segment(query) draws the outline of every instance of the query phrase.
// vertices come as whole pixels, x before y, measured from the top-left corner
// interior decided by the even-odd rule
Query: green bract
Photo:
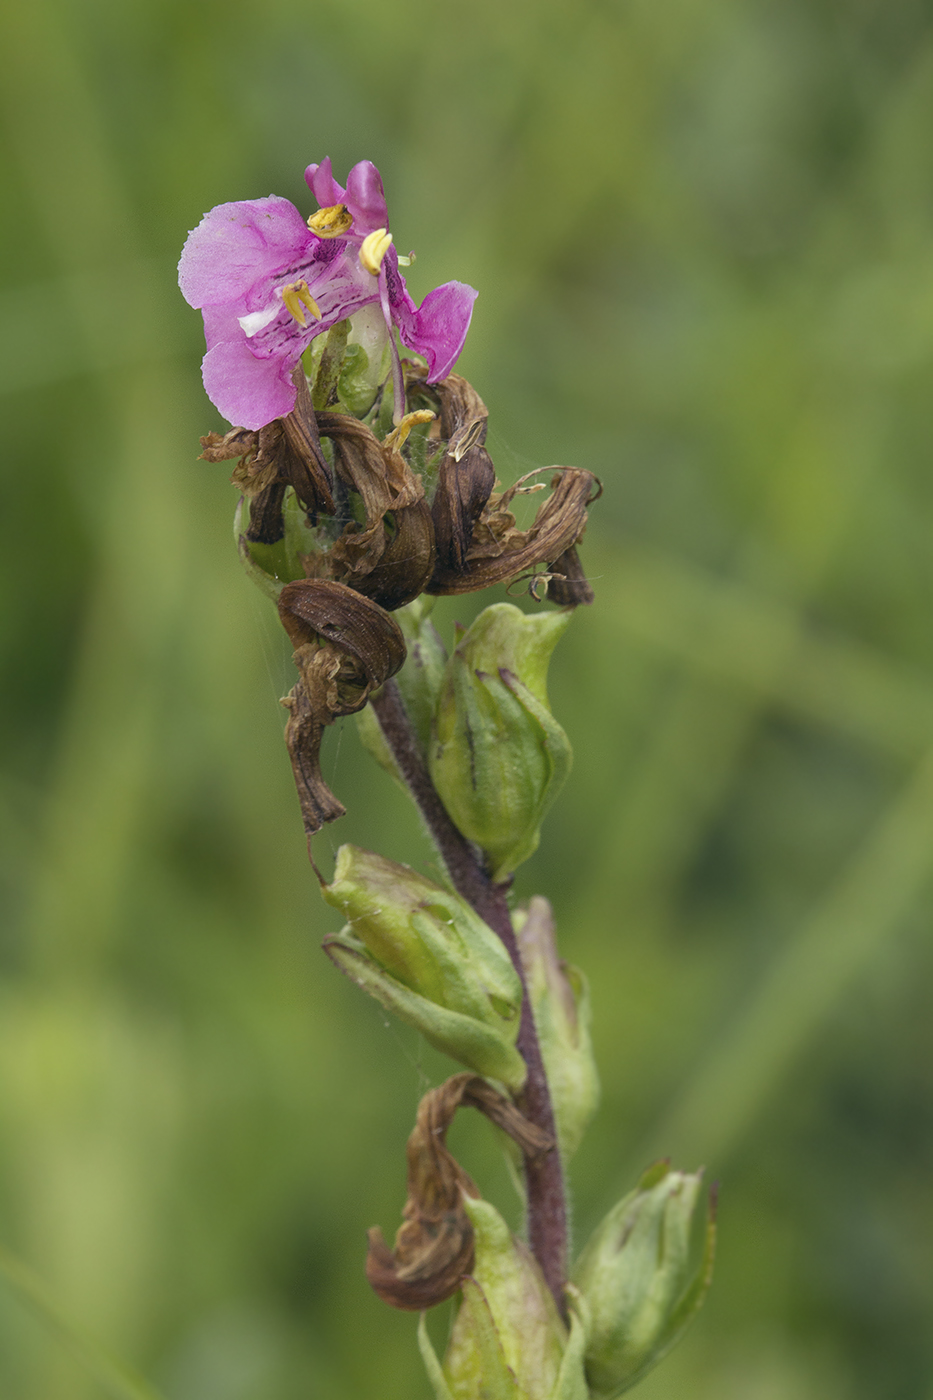
[[[340,934],[325,939],[324,948],[339,967],[387,1008],[420,1031],[430,1043],[478,1073],[500,1081],[515,1091],[522,1088],[526,1065],[515,1047],[522,996],[520,982],[502,942],[463,900],[402,865],[347,844],[339,849],[333,882],[323,888],[324,898],[350,920]]]
[[[537,849],[540,823],[570,770],[572,756],[568,738],[547,707],[546,676],[551,653],[570,620],[570,611],[526,615],[507,603],[487,607],[461,638],[447,665],[436,711],[434,740],[429,751],[430,774],[456,826],[485,851],[495,879],[503,880]]]
[[[662,1162],[645,1172],[636,1189],[623,1198],[596,1229],[574,1270],[574,1279],[585,1300],[589,1315],[586,1369],[592,1400],[610,1400],[628,1390],[674,1345],[702,1303],[711,1278],[715,1233],[712,1212],[707,1224],[704,1250],[699,1265],[692,1264],[690,1247],[692,1226],[701,1190],[701,1175],[672,1171]]]
[[[514,922],[537,1033],[545,1065],[561,1151],[567,1158],[575,1152],[598,1105],[600,1089],[590,1036],[590,1004],[588,984],[583,974],[557,956],[554,922],[549,901],[535,895],[526,910],[517,910]]]
[[[475,1232],[475,1261],[472,1274],[463,1280],[462,1297],[443,1366],[438,1362],[422,1318],[418,1342],[438,1400],[588,1400],[583,1361],[585,1331],[579,1317],[573,1313],[569,1336],[537,1264],[527,1247],[512,1236],[504,1220],[490,1203],[465,1197],[464,1204]]]

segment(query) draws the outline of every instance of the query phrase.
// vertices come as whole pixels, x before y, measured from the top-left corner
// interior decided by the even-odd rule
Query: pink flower
[[[460,354],[470,322],[476,291],[455,281],[434,289],[417,308],[399,271],[397,255],[388,238],[388,219],[381,178],[371,162],[360,162],[350,172],[345,190],[334,181],[329,160],[309,167],[305,177],[323,210],[307,224],[293,204],[277,196],[216,206],[188,236],[179,265],[179,284],[187,302],[203,312],[207,349],[203,364],[205,390],[217,408],[232,424],[255,430],[292,410],[296,392],[291,374],[310,340],[365,306],[380,303],[390,331],[394,325],[406,347],[427,359],[429,381],[445,379]]]

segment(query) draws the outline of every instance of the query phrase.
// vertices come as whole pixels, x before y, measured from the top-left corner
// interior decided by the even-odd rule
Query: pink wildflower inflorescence
[[[394,326],[405,346],[426,359],[429,383],[446,378],[462,350],[477,293],[463,282],[449,282],[431,291],[418,308],[408,293],[388,230],[388,216],[381,178],[374,164],[364,160],[351,169],[345,190],[334,180],[329,159],[307,168],[306,179],[321,208],[307,222],[291,202],[278,196],[222,204],[209,211],[187,239],[179,265],[179,284],[188,303],[202,311],[207,345],[202,371],[207,394],[226,419],[237,426],[255,430],[293,410],[296,394],[293,371],[311,340],[340,321],[369,305],[380,305],[390,336]]]

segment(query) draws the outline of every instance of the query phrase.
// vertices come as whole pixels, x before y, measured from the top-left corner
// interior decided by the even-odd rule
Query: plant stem
[[[556,1130],[550,1094],[519,951],[507,904],[505,887],[493,882],[476,851],[451,820],[434,785],[396,683],[390,680],[370,700],[386,741],[433,838],[455,889],[503,941],[522,983],[523,997],[517,1046],[527,1065],[527,1080],[518,1104],[527,1118],[556,1140]],[[529,1243],[563,1317],[566,1313],[563,1288],[566,1277],[567,1223],[562,1165],[557,1147],[535,1162],[525,1159]]]

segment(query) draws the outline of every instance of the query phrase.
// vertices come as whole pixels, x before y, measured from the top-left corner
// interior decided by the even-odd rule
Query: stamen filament
[[[437,416],[431,410],[416,410],[406,414],[401,420],[386,436],[383,445],[391,450],[399,450],[406,440],[414,426],[431,421]]]

